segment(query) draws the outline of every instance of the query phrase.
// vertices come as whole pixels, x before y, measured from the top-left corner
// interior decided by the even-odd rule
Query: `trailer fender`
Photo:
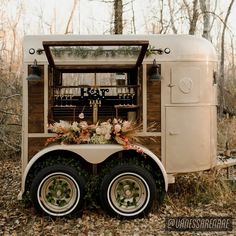
[[[160,160],[155,154],[145,147],[140,145],[137,145],[143,152],[145,154],[151,158],[152,158],[159,167],[162,173],[165,184],[165,190],[167,193],[168,187],[168,177],[165,169],[161,161]]]
[[[111,155],[120,151],[124,151],[124,149],[122,145],[116,144],[103,144],[105,145],[97,144],[87,144],[83,145],[54,145],[43,149],[33,156],[31,160],[28,163],[22,176],[21,192],[19,194],[17,199],[22,200],[22,197],[25,190],[25,185],[27,176],[30,170],[34,163],[42,157],[51,152],[60,150],[63,151],[68,151],[80,156],[85,160],[92,164],[97,164],[102,162],[107,159]],[[158,165],[162,173],[164,179],[165,185],[165,189],[167,192],[168,186],[168,181],[167,174],[163,165],[158,157],[148,149],[144,146],[136,145],[136,147],[140,148],[143,152],[146,155],[153,159],[157,165]],[[97,154],[100,153],[100,155]]]

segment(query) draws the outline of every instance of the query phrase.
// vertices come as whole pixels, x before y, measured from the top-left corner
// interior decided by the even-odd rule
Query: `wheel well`
[[[78,173],[83,175],[86,176],[88,172],[89,173],[92,168],[92,165],[84,160],[82,157],[75,153],[70,151],[64,150],[54,150],[56,151],[49,152],[41,156],[31,167],[28,173],[26,178],[25,191],[26,195],[29,192],[32,181],[39,171],[46,167],[52,166],[58,164],[62,164],[74,167]]]
[[[103,162],[99,164],[98,165],[98,170],[99,172],[102,176],[109,172],[112,168],[118,164],[123,164],[130,163],[138,165],[146,169],[153,177],[155,181],[158,188],[165,191],[165,182],[164,177],[160,168],[156,162],[149,156],[145,154],[140,153],[135,150],[124,150],[114,154],[109,157]]]
[[[28,173],[26,179],[25,186],[25,190],[24,194],[25,200],[30,200],[29,195],[30,190],[32,182],[35,177],[39,171],[46,167],[52,166],[58,164],[62,164],[74,167],[78,173],[84,177],[86,181],[86,194],[85,199],[91,203],[90,205],[97,205],[96,201],[92,201],[97,198],[97,194],[99,189],[100,182],[105,175],[115,166],[119,164],[135,164],[144,168],[152,175],[155,181],[158,190],[162,191],[165,190],[165,184],[164,177],[158,164],[149,156],[141,154],[134,150],[124,150],[113,154],[107,158],[104,162],[97,164],[96,173],[92,174],[94,165],[88,162],[81,157],[77,154],[70,151],[64,150],[56,150],[46,154],[42,156],[33,164]]]

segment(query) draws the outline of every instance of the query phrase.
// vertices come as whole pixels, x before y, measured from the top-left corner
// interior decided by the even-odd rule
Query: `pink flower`
[[[119,133],[121,130],[121,125],[120,124],[116,124],[114,127],[114,133]]]
[[[82,130],[87,130],[88,129],[88,125],[86,121],[81,121],[79,124]]]
[[[110,133],[106,133],[108,134],[105,134],[105,138],[106,140],[110,140],[111,136]]]

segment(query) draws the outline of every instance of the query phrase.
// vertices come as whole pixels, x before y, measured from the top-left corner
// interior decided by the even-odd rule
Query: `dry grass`
[[[236,149],[236,118],[234,117],[229,118],[229,117],[226,116],[226,117],[220,120],[219,118],[218,123],[218,149],[221,151]]]
[[[197,207],[202,205],[215,204],[222,206],[229,206],[236,203],[235,198],[236,191],[235,182],[233,186],[229,181],[226,180],[224,170],[211,170],[197,173],[193,173],[186,175],[180,176],[176,178],[176,183],[170,187],[169,192],[167,199],[169,202],[179,206],[180,207],[186,206],[191,207]]]

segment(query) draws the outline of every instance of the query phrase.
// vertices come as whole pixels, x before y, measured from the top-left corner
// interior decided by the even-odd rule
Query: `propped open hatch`
[[[149,44],[149,40],[123,40],[119,41],[111,40],[90,40],[84,41],[43,41],[43,46],[50,66],[62,72],[106,72],[110,72],[129,71],[137,69],[141,65],[146,53]],[[126,58],[125,63],[124,62],[124,57]]]

